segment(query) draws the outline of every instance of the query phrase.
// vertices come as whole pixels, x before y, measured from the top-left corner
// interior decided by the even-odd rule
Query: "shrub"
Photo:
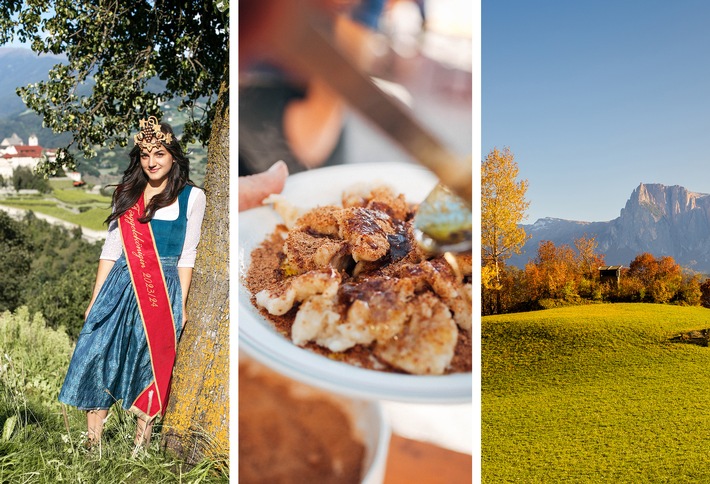
[[[699,275],[684,275],[680,287],[673,298],[673,302],[683,305],[692,305],[690,306],[700,305],[703,294],[701,288]]]
[[[22,394],[50,408],[60,409],[57,398],[72,351],[72,343],[63,326],[57,329],[48,328],[42,315],[38,313],[31,317],[27,307],[22,306],[13,313],[7,312],[0,315],[0,373],[0,381],[6,392],[12,392],[16,395]]]
[[[44,177],[37,175],[28,167],[18,167],[13,170],[13,185],[16,191],[24,189],[35,189],[42,193],[47,193],[51,192],[51,187],[48,181]]]

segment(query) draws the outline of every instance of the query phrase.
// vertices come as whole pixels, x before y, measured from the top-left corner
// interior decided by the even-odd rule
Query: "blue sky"
[[[530,202],[526,224],[547,216],[574,220],[604,221],[616,218],[631,193],[641,182],[683,186],[692,191],[710,194],[710,2],[695,0],[662,1],[656,0],[573,0],[481,0],[481,158],[494,148],[510,147],[520,168],[520,177],[529,180],[527,198]]]

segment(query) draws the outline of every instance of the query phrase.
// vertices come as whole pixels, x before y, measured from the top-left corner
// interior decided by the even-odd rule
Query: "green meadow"
[[[45,195],[19,196],[0,198],[0,204],[11,207],[48,215],[93,230],[101,231],[106,229],[104,221],[110,213],[111,197],[90,193],[80,188],[71,187],[71,182],[52,181],[51,184],[53,188],[52,192]]]
[[[710,310],[705,308],[647,304],[598,304],[482,317],[482,381],[481,462],[482,480],[487,483],[504,482],[710,482],[710,348],[670,341],[673,337],[689,331],[710,328]]]
[[[189,466],[162,448],[158,424],[149,447],[137,451],[133,445],[135,418],[117,405],[112,408],[107,418],[101,445],[86,451],[86,418],[84,412],[62,405],[57,398],[73,349],[73,344],[63,328],[54,329],[47,327],[41,314],[30,314],[25,306],[13,312],[0,312],[0,483],[53,483],[57,482],[103,484],[126,483],[144,484],[173,483],[198,484],[220,484],[229,482],[228,463],[206,459],[193,466]]]

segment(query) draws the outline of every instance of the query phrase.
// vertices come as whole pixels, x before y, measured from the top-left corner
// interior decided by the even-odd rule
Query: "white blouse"
[[[188,198],[187,211],[187,223],[185,239],[182,251],[178,261],[178,267],[194,267],[197,247],[200,239],[200,232],[206,204],[206,198],[203,190],[193,187]],[[99,259],[116,261],[124,251],[118,227],[118,222],[115,220],[110,223],[107,236]],[[179,203],[177,199],[174,203],[156,211],[153,218],[157,220],[176,220],[179,215]]]

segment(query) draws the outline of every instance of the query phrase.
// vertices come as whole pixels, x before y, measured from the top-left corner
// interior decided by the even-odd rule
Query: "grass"
[[[110,207],[111,203],[111,197],[104,196],[99,194],[95,194],[89,193],[83,190],[74,188],[75,189],[55,189],[53,192],[53,197],[64,203],[76,205],[96,205],[104,207]]]
[[[53,181],[53,189],[52,193],[43,197],[36,196],[10,197],[0,200],[0,204],[15,208],[31,211],[51,216],[93,230],[102,231],[106,229],[104,221],[110,213],[111,198],[97,194],[93,194],[81,189],[76,189],[67,184],[72,182],[62,181]]]
[[[706,464],[710,439],[710,415],[707,396],[710,389],[710,348],[670,342],[670,338],[682,332],[710,327],[710,309],[646,304],[608,304],[482,317],[482,479],[488,482],[710,482],[710,469]]]
[[[74,181],[70,179],[61,178],[63,179],[50,178],[49,181],[50,187],[54,190],[60,189],[61,190],[65,190],[72,189]]]
[[[63,328],[56,330],[47,328],[41,316],[30,316],[24,307],[14,314],[0,313],[0,482],[46,483],[65,482],[90,483],[229,483],[227,463],[205,460],[191,468],[160,448],[160,436],[155,434],[149,448],[133,456],[134,417],[116,406],[110,411],[105,427],[101,447],[87,452],[82,445],[86,439],[86,421],[84,413],[72,408],[65,408],[56,400],[71,353],[71,343]]]
[[[8,198],[9,199],[0,200],[0,204],[11,207],[35,212],[51,216],[93,230],[101,231],[106,229],[104,221],[110,213],[110,208],[91,207],[81,211],[75,211],[64,207],[51,200]]]

